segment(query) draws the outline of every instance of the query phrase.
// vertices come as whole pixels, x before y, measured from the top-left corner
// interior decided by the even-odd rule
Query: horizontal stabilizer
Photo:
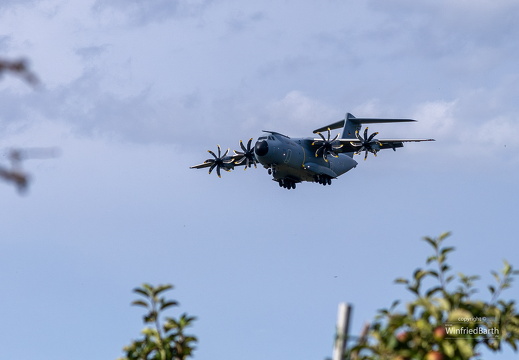
[[[415,122],[417,120],[410,119],[406,119],[396,118],[392,119],[376,118],[356,118],[351,114],[347,112],[346,118],[326,126],[320,128],[313,131],[313,133],[323,132],[328,130],[332,130],[345,127],[346,121],[352,124],[358,125],[363,124],[389,123],[411,122]]]
[[[431,141],[435,141],[435,139],[398,139],[394,138],[396,139],[375,139],[373,140],[379,142],[384,143],[405,142],[420,142]],[[362,143],[361,139],[354,138],[350,139],[341,139],[343,138],[335,140],[337,141],[344,144],[349,143]],[[320,139],[315,139],[318,140]]]
[[[394,119],[372,118],[357,118],[350,113],[347,113],[346,116],[345,120],[347,120],[350,122],[358,124],[365,124],[382,123],[386,123],[405,122],[414,122],[417,120],[409,119],[400,119],[402,118]]]
[[[408,122],[416,122],[416,120],[410,119],[392,119],[372,118],[353,118],[348,120],[352,121],[351,122],[360,124],[364,124],[385,123],[389,123]]]
[[[321,128],[314,130],[313,133],[323,132],[329,130],[327,129],[332,130],[340,128],[343,128],[345,123],[345,121],[344,119],[337,122]]]

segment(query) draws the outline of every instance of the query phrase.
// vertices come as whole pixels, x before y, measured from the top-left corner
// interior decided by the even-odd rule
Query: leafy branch
[[[173,285],[159,285],[155,287],[149,284],[144,284],[133,291],[144,298],[133,301],[132,305],[143,307],[148,311],[143,317],[144,323],[153,325],[142,329],[143,339],[134,341],[123,349],[127,356],[118,360],[183,360],[192,355],[197,338],[191,335],[186,335],[183,331],[195,321],[195,317],[191,317],[184,313],[178,319],[171,317],[167,317],[161,318],[162,312],[172,307],[178,306],[178,302],[174,300],[169,300],[163,296],[164,292],[173,289]]]

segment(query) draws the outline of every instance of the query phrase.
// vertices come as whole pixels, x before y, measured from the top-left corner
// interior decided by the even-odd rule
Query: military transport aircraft
[[[417,120],[406,119],[356,118],[349,112],[344,119],[313,131],[320,138],[292,138],[273,131],[264,131],[264,135],[260,136],[252,148],[252,137],[245,146],[240,140],[241,151],[234,151],[234,155],[229,155],[229,149],[222,154],[219,144],[217,155],[212,150],[207,151],[214,157],[206,160],[201,164],[192,166],[189,168],[209,168],[209,174],[215,169],[218,176],[221,177],[221,170],[230,171],[236,166],[255,167],[260,163],[280,186],[289,189],[295,189],[297,183],[305,181],[319,183],[323,185],[330,185],[332,180],[356,167],[357,163],[353,158],[354,154],[360,154],[364,151],[364,161],[370,152],[376,156],[379,150],[402,148],[404,142],[411,142],[434,141],[434,139],[376,139],[378,132],[373,133],[368,136],[368,127],[364,128],[363,136],[360,135],[362,124],[370,124],[400,122],[413,122]],[[337,135],[331,139],[331,130],[343,128],[341,136]],[[328,136],[322,135],[325,130]]]

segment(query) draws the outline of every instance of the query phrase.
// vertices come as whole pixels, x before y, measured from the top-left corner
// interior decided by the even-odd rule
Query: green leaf
[[[152,328],[146,328],[142,330],[141,333],[145,335],[152,336],[157,336],[158,334],[156,330]]]
[[[438,246],[437,242],[433,239],[429,237],[424,237],[423,240],[430,244],[435,250],[439,247]]]
[[[145,323],[149,323],[153,322],[157,319],[157,315],[158,315],[156,311],[150,311],[150,313],[149,314],[144,316],[144,319]]]
[[[451,235],[451,232],[446,232],[444,233],[443,233],[439,236],[437,241],[440,242],[441,242],[445,239]]]
[[[395,300],[390,307],[391,312],[392,311],[398,306],[400,302],[399,300]]]
[[[136,288],[132,291],[136,293],[137,293],[146,297],[149,297],[149,294],[147,292],[140,288]]]
[[[463,358],[468,359],[472,357],[474,353],[473,354],[473,349],[469,342],[464,339],[456,339],[455,341],[457,349],[458,349],[461,354],[462,354]]]
[[[435,293],[442,290],[442,287],[435,287],[427,291],[425,296],[428,297],[432,296]]]
[[[439,276],[438,272],[431,270],[427,272],[429,273],[427,274],[429,274],[434,277],[436,278],[440,277]]]
[[[441,344],[442,349],[445,354],[446,355],[450,358],[454,357],[455,349],[454,345],[451,343],[447,341],[442,341]]]
[[[409,280],[402,278],[398,278],[394,280],[394,283],[409,284]]]
[[[509,275],[512,269],[511,265],[505,260],[503,261],[504,263],[504,270],[503,268],[502,272],[505,276]]]
[[[153,289],[153,295],[156,296],[165,291],[173,288],[173,286],[169,284],[165,284],[167,285],[160,285]]]
[[[178,302],[174,301],[166,301],[168,302],[163,302],[160,307],[160,309],[161,311],[169,307],[174,306],[178,306]]]
[[[425,276],[426,273],[427,272],[421,269],[417,269],[416,271],[415,269],[414,275],[413,275],[415,279],[415,280],[420,281],[423,276]]]
[[[136,300],[131,303],[132,305],[143,306],[143,307],[148,308],[149,305],[145,302],[141,300]]]
[[[513,351],[517,351],[518,349],[518,348],[515,342],[518,341],[513,339],[514,338],[510,338],[505,341],[515,350]]]
[[[417,295],[419,295],[419,286],[417,285],[413,286],[408,286],[407,289],[411,292]]]
[[[450,252],[454,251],[456,249],[453,247],[445,247],[447,248],[443,248],[441,251],[441,255],[445,255]]]
[[[435,255],[431,255],[433,256],[429,256],[426,261],[426,264],[430,264],[432,262],[437,260],[439,258]]]

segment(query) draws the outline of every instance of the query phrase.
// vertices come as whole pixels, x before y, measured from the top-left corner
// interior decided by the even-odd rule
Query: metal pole
[[[336,338],[333,351],[333,360],[342,360],[344,353],[345,348],[347,344],[349,329],[350,319],[352,311],[352,305],[345,303],[340,303],[338,308],[337,329]]]

